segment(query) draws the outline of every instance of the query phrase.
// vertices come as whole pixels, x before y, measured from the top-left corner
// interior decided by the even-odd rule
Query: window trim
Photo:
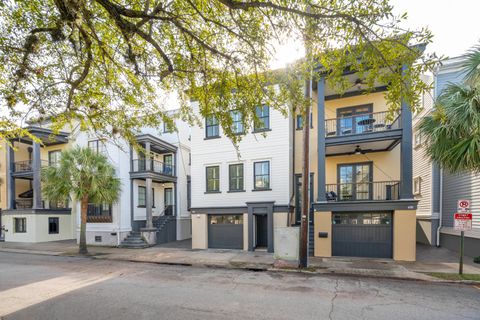
[[[210,165],[205,167],[205,194],[212,193],[221,193],[220,182],[220,165]],[[213,179],[218,180],[218,190],[208,190],[208,169],[210,168],[217,168],[218,170],[218,177],[219,178]]]
[[[259,119],[263,119],[267,118],[268,120],[268,125],[265,127],[261,128],[257,128],[254,122],[253,134],[254,133],[261,132],[270,131],[272,130],[270,124],[270,118],[271,120],[270,113],[270,107],[267,105],[263,105],[261,106],[257,106],[255,110],[256,114],[256,115]],[[265,116],[259,117],[257,113],[257,108],[261,107],[263,111],[264,106],[265,107],[267,108],[267,116]],[[262,123],[264,123],[263,121]]]
[[[140,208],[146,208],[146,186],[138,186],[137,195],[137,207]],[[140,205],[139,197],[140,193],[139,191],[141,188],[145,190],[145,205]],[[152,208],[156,208],[155,205],[155,189],[156,188],[152,187]]]
[[[103,139],[95,139],[93,140],[88,140],[87,145],[87,147],[95,152],[95,153],[105,155],[106,151],[106,147],[105,140]],[[94,142],[96,143],[96,144],[95,148],[93,148],[89,145]],[[102,148],[99,146],[102,145]],[[101,151],[99,150],[101,149]]]
[[[231,110],[230,112],[230,116],[232,121],[231,128],[233,134],[236,135],[241,135],[245,134],[245,127],[243,121],[243,114],[238,110]],[[236,128],[237,123],[238,124],[240,124],[242,130],[238,132],[232,129]],[[234,120],[233,115],[234,114],[238,114],[240,115],[240,119],[238,120]]]
[[[48,162],[49,166],[52,166],[51,157],[51,155],[58,153],[59,153],[61,157],[61,154],[62,150],[60,149],[54,149],[56,150],[52,150],[48,151]],[[58,160],[55,164],[55,166],[59,164],[59,160],[60,160],[59,158]]]
[[[14,233],[27,233],[27,218],[25,217],[16,217],[13,219],[14,227]],[[18,231],[17,224],[17,220],[22,220],[24,221],[23,226],[24,227],[22,231]]]
[[[245,192],[245,174],[244,167],[245,169],[244,163],[231,163],[233,164],[229,164],[228,169],[229,173],[228,174],[229,188],[228,192],[232,193],[233,192]],[[232,189],[231,186],[232,186],[231,181],[232,177],[231,172],[231,168],[234,166],[241,166],[242,168],[241,182],[242,182],[241,188],[237,189]],[[236,178],[238,179],[241,177],[237,176]]]
[[[211,139],[220,138],[220,131],[218,119],[213,115],[205,117],[205,140]],[[217,127],[217,131],[218,131],[217,135],[208,136],[208,128],[210,127]],[[216,120],[216,124],[208,124],[208,119],[210,118],[214,119]]]
[[[418,130],[414,132],[413,136],[413,140],[414,148],[416,149],[422,146],[423,144],[423,140],[422,133]],[[418,143],[417,141],[417,137],[419,137],[420,141]]]
[[[59,234],[60,224],[59,217],[48,217],[48,233],[51,234]],[[56,232],[52,232],[50,229],[51,220],[55,220],[54,219],[56,220]]]
[[[421,195],[422,193],[422,180],[423,180],[421,176],[415,176],[413,179],[413,195]],[[416,182],[418,182],[418,191],[416,187],[416,186]]]
[[[253,187],[252,191],[268,191],[272,190],[271,187],[271,161],[269,160],[264,160],[260,161],[254,161],[253,164]],[[256,173],[256,164],[259,163],[268,163],[268,187],[261,188],[257,188],[255,183],[257,174]]]

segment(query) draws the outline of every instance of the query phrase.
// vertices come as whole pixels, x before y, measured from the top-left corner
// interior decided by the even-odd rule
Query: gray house
[[[465,232],[465,253],[470,256],[480,256],[480,174],[469,173],[452,174],[428,160],[425,156],[421,134],[416,130],[419,120],[433,110],[433,104],[427,102],[423,111],[415,117],[414,122],[413,148],[414,166],[413,188],[415,197],[419,202],[417,212],[417,242],[444,247],[455,251],[459,251],[460,241],[459,237],[460,233],[453,228],[453,216],[457,209],[457,200],[462,199],[471,199],[471,208],[473,215],[473,227],[472,231]],[[463,80],[462,65],[465,57],[456,57],[446,61],[438,69],[434,77],[434,90],[433,97],[437,98],[449,83],[457,83]]]

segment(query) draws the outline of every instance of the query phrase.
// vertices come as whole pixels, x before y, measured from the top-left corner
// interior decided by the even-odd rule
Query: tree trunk
[[[86,226],[87,220],[88,200],[88,196],[84,196],[81,201],[81,220],[80,233],[79,250],[79,254],[88,254],[87,246],[86,241]]]

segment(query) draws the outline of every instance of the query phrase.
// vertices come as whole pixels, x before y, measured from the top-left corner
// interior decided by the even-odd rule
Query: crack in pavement
[[[337,278],[335,281],[334,294],[330,302],[331,306],[330,307],[329,316],[329,320],[332,320],[332,315],[333,315],[335,299],[337,298],[338,294],[338,289],[339,281]]]

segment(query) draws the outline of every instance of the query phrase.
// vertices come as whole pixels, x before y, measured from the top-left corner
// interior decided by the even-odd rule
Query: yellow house
[[[40,175],[43,166],[56,164],[60,157],[61,152],[69,146],[69,132],[63,132],[54,134],[51,130],[37,126],[32,126],[27,129],[42,141],[37,143],[26,137],[17,138],[10,140],[14,148],[10,148],[4,142],[0,155],[0,165],[2,177],[0,188],[0,204],[2,209],[1,222],[5,241],[20,242],[38,242],[71,239],[75,239],[75,220],[72,216],[68,201],[60,202],[53,202],[42,199]]]
[[[373,92],[367,93],[363,90],[360,79],[355,79],[356,75],[346,74],[351,83],[359,83],[342,95],[336,94],[325,82],[323,77],[312,87],[315,104],[312,108],[310,135],[310,200],[312,209],[310,233],[310,254],[318,257],[347,256],[392,258],[396,260],[414,261],[415,257],[416,236],[415,231],[415,220],[417,201],[412,198],[412,118],[409,106],[403,103],[400,112],[394,114],[388,111],[387,103],[384,97],[387,86],[378,86]],[[298,223],[301,216],[302,130],[303,125],[301,116],[297,116],[296,121],[294,168],[295,174],[295,215]]]

